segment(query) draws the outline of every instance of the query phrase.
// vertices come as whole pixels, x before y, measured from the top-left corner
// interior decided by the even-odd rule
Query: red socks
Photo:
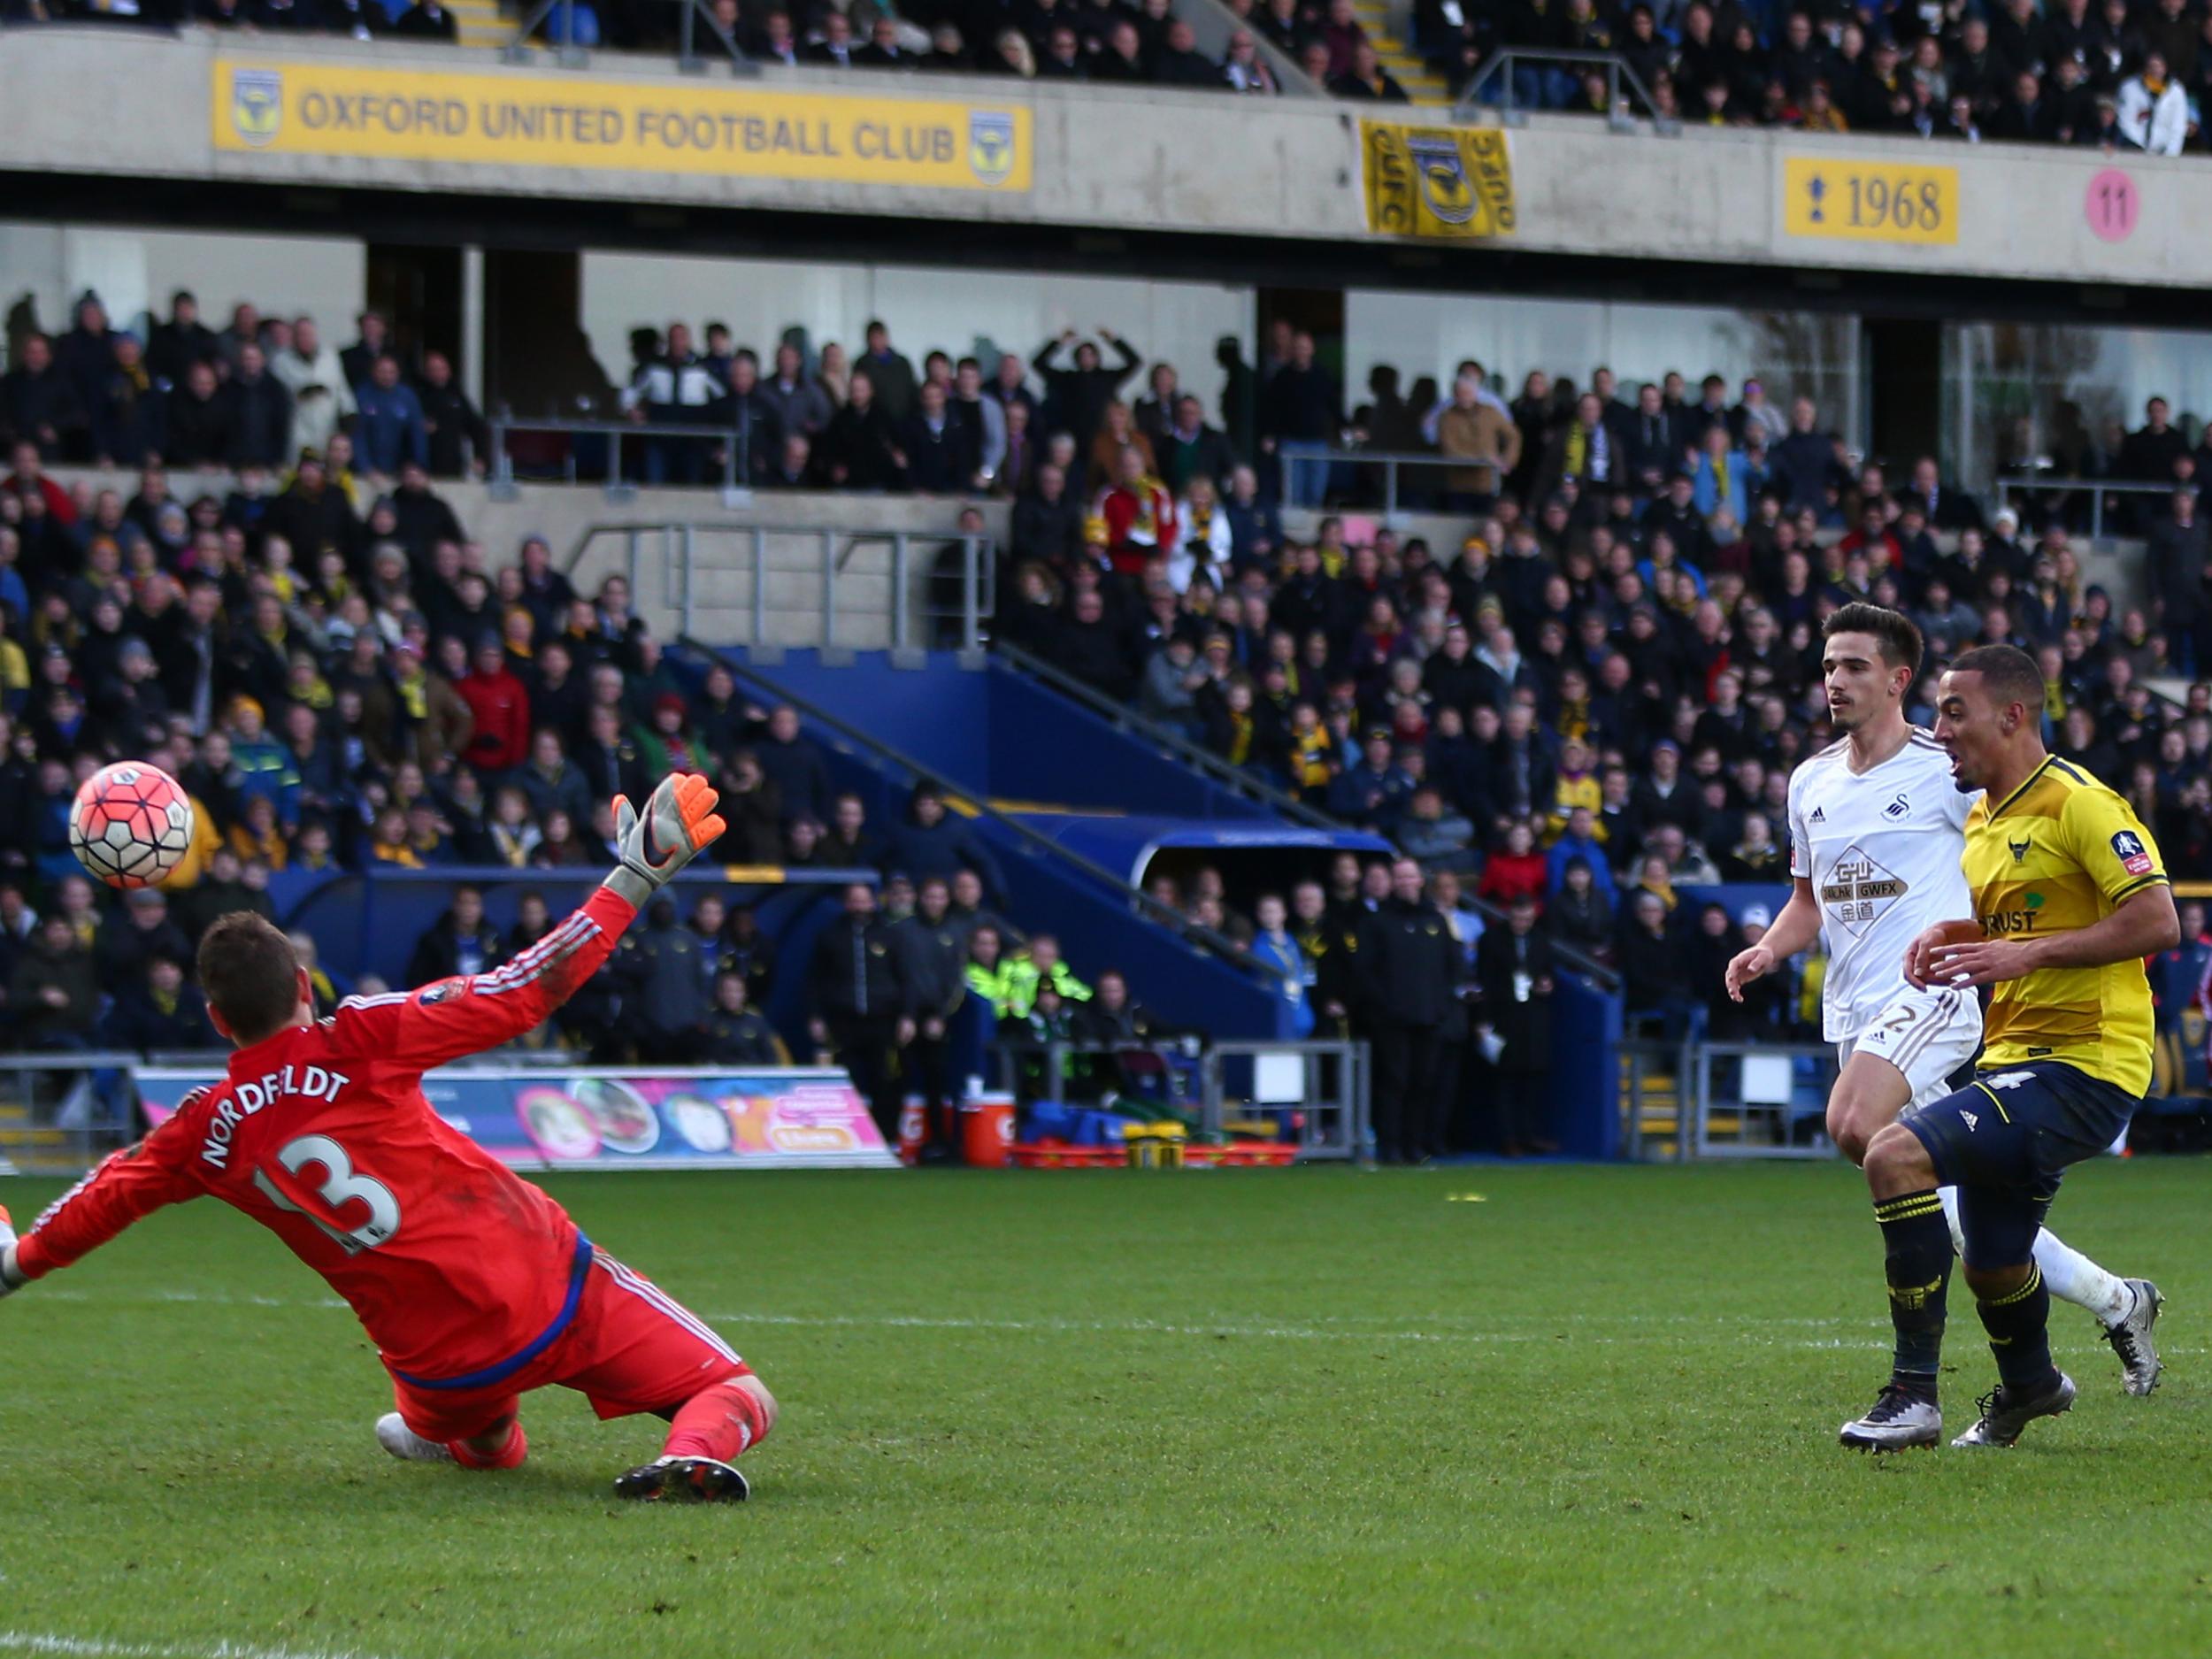
[[[742,1376],[726,1379],[698,1394],[677,1412],[664,1446],[666,1455],[707,1458],[731,1464],[766,1435],[768,1425],[761,1402],[744,1386]],[[527,1457],[528,1442],[519,1418],[514,1421],[503,1448],[488,1457],[458,1439],[446,1443],[459,1466],[474,1471],[506,1471],[520,1467]]]
[[[691,1399],[677,1412],[664,1446],[664,1455],[707,1458],[731,1464],[764,1436],[768,1429],[761,1402],[742,1385],[742,1379],[733,1377],[715,1385]]]
[[[488,1457],[472,1449],[465,1441],[457,1440],[446,1443],[457,1463],[463,1468],[477,1471],[506,1471],[519,1467],[527,1456],[527,1440],[518,1417],[514,1421],[506,1444],[496,1455]]]

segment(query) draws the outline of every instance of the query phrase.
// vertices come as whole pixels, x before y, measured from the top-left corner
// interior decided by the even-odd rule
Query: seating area
[[[1748,12],[1701,0],[1681,5],[1568,0],[1560,10],[1493,0],[1422,0],[1399,10],[1380,0],[1237,0],[1179,16],[1171,0],[1032,0],[1016,8],[947,1],[699,0],[691,35],[680,20],[695,0],[573,0],[544,17],[538,38],[566,47],[666,55],[684,38],[759,65],[972,74],[1277,95],[1286,92],[1445,111],[1474,88],[1486,104],[1685,126],[2078,146],[2116,154],[2178,155],[2212,148],[2205,111],[2212,89],[2212,19],[2176,0],[2074,0],[1863,16],[1800,5]],[[519,18],[482,0],[5,0],[0,26],[61,21],[436,42],[485,48],[511,44]]]
[[[1870,598],[1916,617],[1935,666],[1970,642],[2021,642],[2047,663],[2056,750],[2126,790],[2181,879],[2212,878],[2212,686],[2161,695],[2211,657],[2194,488],[2203,454],[2165,406],[2073,457],[2082,492],[2027,524],[1954,484],[1932,457],[1854,457],[1809,397],[1711,375],[1620,388],[1609,369],[1497,376],[1479,363],[1375,365],[1352,406],[1310,334],[1282,324],[1248,365],[1231,341],[1213,396],[1110,325],[985,360],[931,349],[914,359],[879,321],[840,342],[708,319],[647,329],[606,412],[654,433],[623,451],[646,483],[707,482],[733,444],[761,500],[931,495],[964,505],[970,534],[1002,522],[987,629],[1328,823],[1371,839],[1302,869],[1159,868],[1134,933],[1102,943],[1111,888],[1059,911],[1008,856],[1024,812],[1130,809],[1013,757],[968,772],[941,757],[892,780],[825,757],[847,741],[749,681],[744,660],[694,657],[647,623],[622,572],[577,586],[544,536],[488,545],[442,493],[484,464],[487,428],[436,352],[406,353],[374,311],[342,348],[309,319],[235,306],[219,331],[181,295],[165,316],[115,319],[88,293],[64,334],[21,335],[0,385],[0,599],[18,672],[6,695],[17,806],[4,841],[12,1013],[27,1046],[111,1039],[158,1046],[192,1024],[188,955],[195,927],[239,904],[289,918],[307,890],[361,878],[489,880],[483,912],[446,898],[383,940],[378,962],[332,961],[333,991],[493,962],[525,946],[609,850],[608,800],[675,767],[714,776],[734,810],[724,864],[860,877],[902,926],[932,873],[965,933],[990,916],[1001,948],[1058,933],[1083,984],[1113,968],[1141,1004],[1179,938],[1228,965],[1218,1035],[1266,1006],[1269,1029],[1357,1036],[1372,989],[1345,974],[1361,919],[1391,899],[1391,849],[1414,861],[1420,903],[1450,920],[1464,996],[1481,998],[1480,941],[1524,899],[1548,948],[1620,984],[1631,1016],[1746,1039],[1806,1035],[1809,962],[1740,1007],[1712,995],[1720,964],[1771,911],[1716,884],[1781,885],[1787,772],[1831,733],[1817,681],[1816,625],[1837,604]],[[151,756],[188,782],[203,833],[171,918],[102,897],[73,871],[64,826],[75,781],[104,758]],[[644,1045],[657,1053],[714,1017],[721,973],[806,911],[800,956],[835,907],[785,882],[730,882],[668,918],[697,1007]],[[2081,503],[2119,480],[2152,489],[2121,504],[2149,549],[2144,595],[2124,603],[2082,574]],[[1435,457],[1408,493],[1426,535],[1335,504],[1365,497],[1363,464],[1325,455],[1347,428],[1386,450]],[[821,1047],[803,970],[751,986],[789,1054]],[[619,1002],[581,1010],[545,1041],[603,1053]],[[925,782],[962,803],[1025,802],[1003,825],[922,804]],[[143,462],[122,487],[84,467]]]

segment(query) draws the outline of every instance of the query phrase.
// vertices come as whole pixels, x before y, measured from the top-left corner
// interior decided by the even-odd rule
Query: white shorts
[[[1905,1077],[1913,1093],[1909,1106],[1921,1107],[1951,1092],[1950,1077],[1976,1056],[1982,1041],[1982,1018],[1978,999],[1971,988],[1904,992],[1853,1038],[1837,1043],[1839,1064],[1847,1064],[1855,1051],[1864,1050],[1889,1062]]]

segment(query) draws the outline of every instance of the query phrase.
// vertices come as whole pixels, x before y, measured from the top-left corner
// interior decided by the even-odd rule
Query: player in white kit
[[[1825,623],[1823,671],[1833,722],[1847,736],[1801,763],[1791,777],[1787,807],[1794,893],[1760,943],[1734,957],[1726,972],[1730,995],[1820,938],[1828,959],[1824,988],[1824,1039],[1836,1044],[1841,1070],[1825,1115],[1830,1138],[1856,1164],[1874,1134],[1910,1109],[1947,1095],[1951,1075],[1974,1059],[1982,1041],[1981,1005],[1972,988],[1916,989],[1904,978],[1905,953],[1917,934],[1935,922],[1974,913],[1961,864],[1965,819],[1976,796],[1958,791],[1943,748],[1904,718],[1904,697],[1923,656],[1919,631],[1899,613],[1860,603],[1841,608]],[[2162,1298],[2149,1280],[2118,1279],[2045,1231],[2035,1240],[2034,1256],[2052,1294],[2092,1311],[2120,1358],[2127,1393],[2147,1395],[2162,1369],[2152,1336]],[[1932,1373],[1900,1348],[1894,1377],[1872,1410],[1840,1428],[1844,1445],[1881,1450],[1935,1444],[1941,1432]],[[1940,1190],[1955,1243],[1960,1236],[1955,1189]],[[1924,1293],[1940,1299],[1948,1279]]]

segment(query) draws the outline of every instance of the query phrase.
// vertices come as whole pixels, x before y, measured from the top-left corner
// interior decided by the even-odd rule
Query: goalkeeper
[[[397,1408],[376,1425],[378,1441],[396,1457],[485,1470],[512,1470],[527,1455],[518,1396],[555,1383],[585,1393],[602,1418],[648,1412],[672,1420],[662,1456],[617,1479],[617,1494],[636,1499],[743,1499],[749,1488],[734,1461],[771,1430],[777,1409],[768,1391],[705,1322],[585,1239],[562,1207],[446,1124],[426,1103],[419,1082],[426,1070],[505,1042],[541,1023],[605,961],[623,931],[656,891],[725,828],[705,779],[674,774],[660,783],[640,814],[623,796],[615,801],[620,863],[583,906],[531,949],[492,973],[447,979],[405,994],[350,998],[318,1022],[309,980],[283,933],[249,911],[221,917],[203,938],[197,961],[213,1024],[236,1047],[223,1081],[195,1092],[140,1145],[112,1156],[17,1240],[0,1211],[0,1296],[66,1266],[157,1208],[211,1194],[270,1228],[356,1310],[392,1377]]]

